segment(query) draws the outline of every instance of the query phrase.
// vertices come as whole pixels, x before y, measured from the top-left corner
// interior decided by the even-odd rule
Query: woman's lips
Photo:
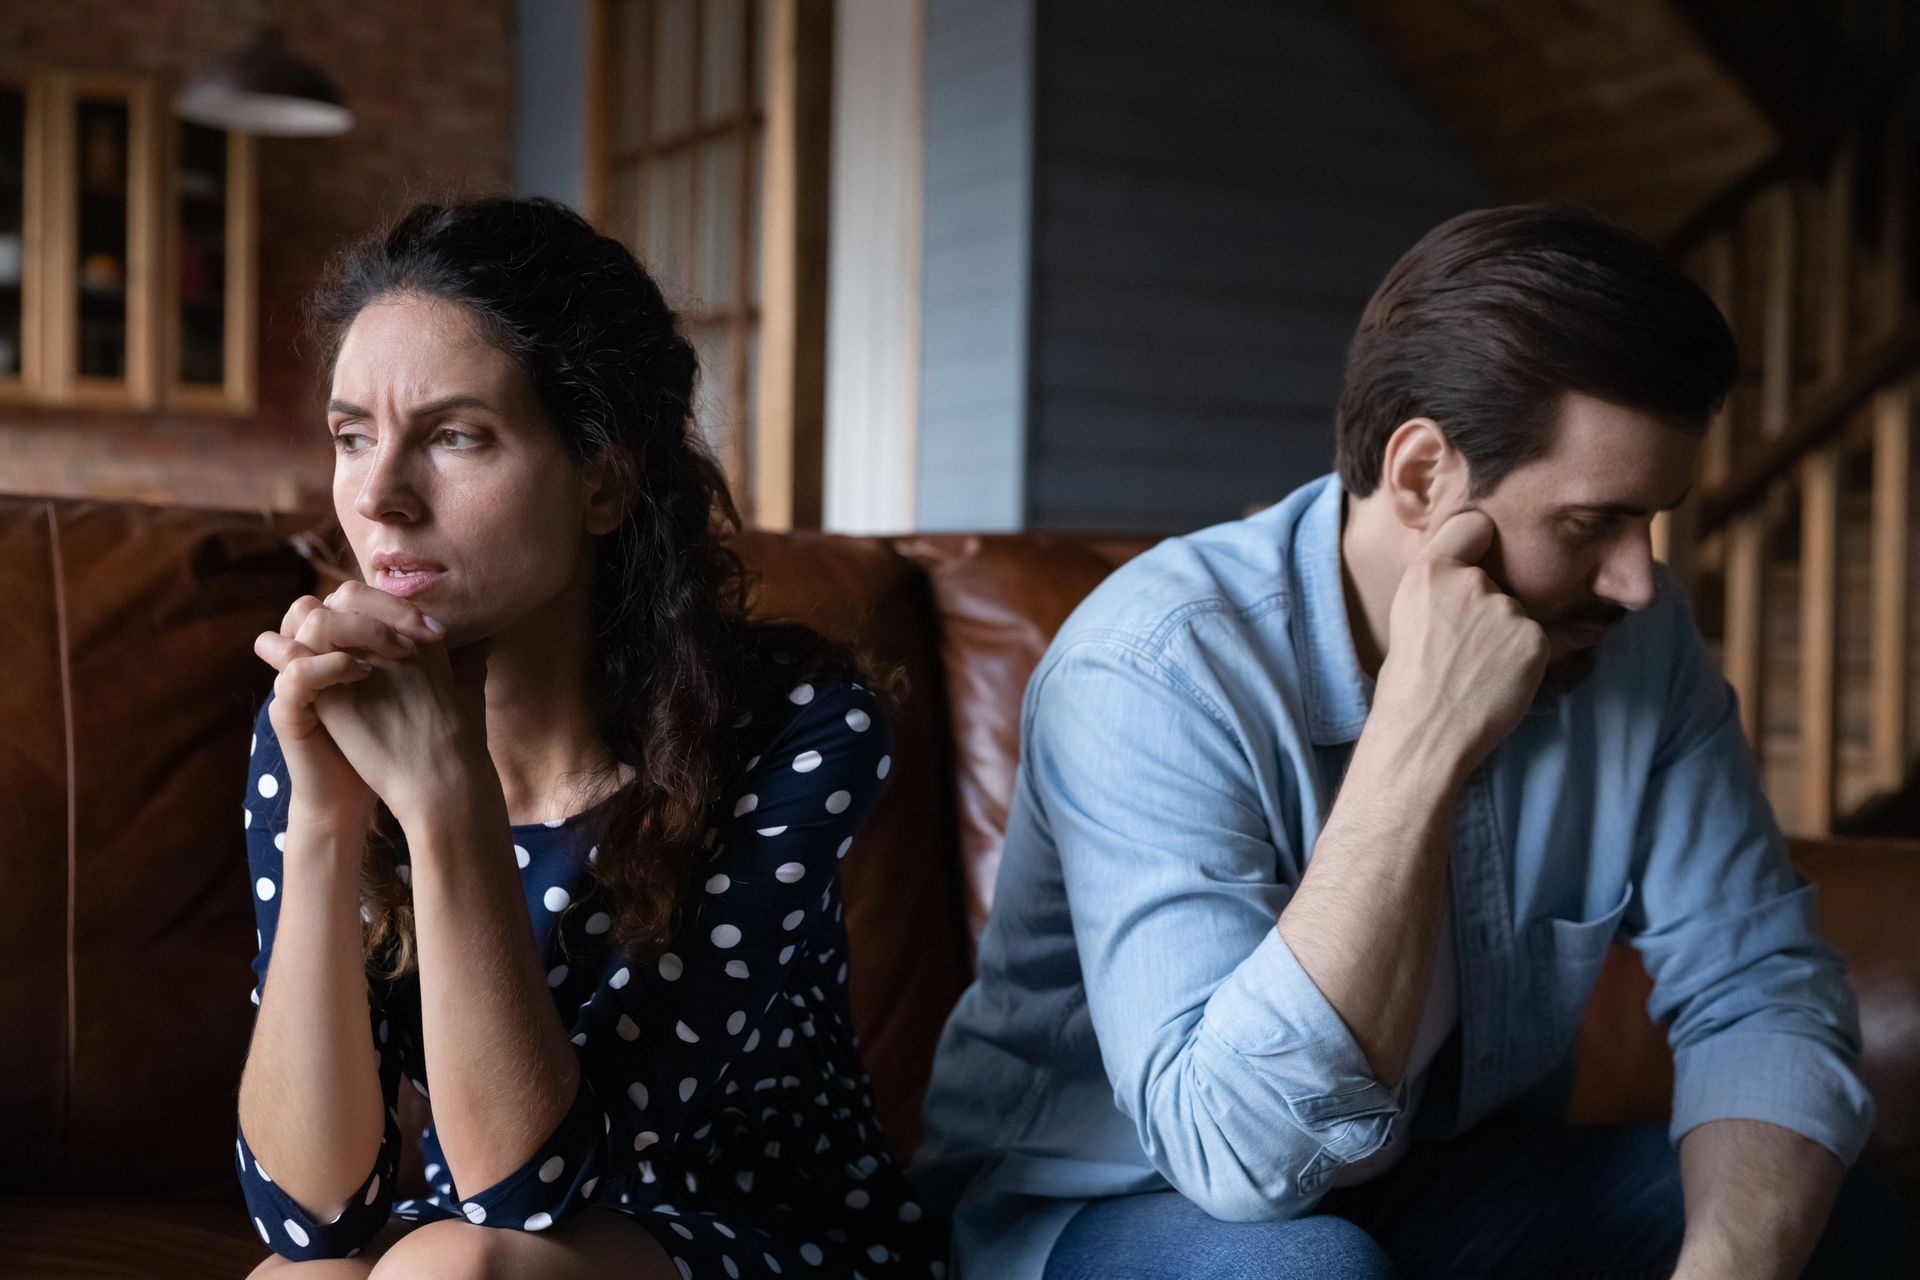
[[[445,576],[445,570],[427,569],[408,571],[392,569],[381,569],[376,572],[375,587],[395,596],[404,598],[418,595],[430,589]]]

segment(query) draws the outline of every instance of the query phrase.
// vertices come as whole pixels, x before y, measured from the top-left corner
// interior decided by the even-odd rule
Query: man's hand
[[[1550,653],[1545,631],[1477,565],[1491,547],[1496,528],[1485,512],[1470,510],[1454,514],[1438,529],[1403,575],[1391,606],[1387,648],[1370,717],[1405,733],[1452,763],[1463,777],[1516,728],[1539,688]]]

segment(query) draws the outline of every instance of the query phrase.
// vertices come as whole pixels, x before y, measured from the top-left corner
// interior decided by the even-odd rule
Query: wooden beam
[[[1800,834],[1829,835],[1835,807],[1837,623],[1838,609],[1838,523],[1840,455],[1838,446],[1825,446],[1813,452],[1801,463],[1801,621],[1799,650]]]
[[[1728,527],[1726,540],[1725,599],[1722,662],[1724,672],[1738,699],[1742,726],[1757,754],[1761,750],[1764,725],[1764,687],[1761,657],[1764,622],[1764,577],[1765,513],[1755,512],[1742,515]]]
[[[773,530],[820,527],[822,489],[828,167],[826,150],[830,123],[831,0],[770,0],[767,10],[769,51],[762,246],[763,321],[759,355],[759,403],[753,439],[749,522]]]

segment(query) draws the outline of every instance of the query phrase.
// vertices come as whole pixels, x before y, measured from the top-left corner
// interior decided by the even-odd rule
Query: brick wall
[[[336,139],[259,139],[259,409],[251,419],[175,413],[109,414],[0,405],[0,491],[121,498],[224,507],[309,507],[326,502],[330,468],[312,358],[297,345],[299,305],[327,256],[342,243],[420,198],[505,190],[511,181],[513,0],[412,0],[403,6],[366,0],[304,0],[272,7],[293,49],[331,74],[358,118],[354,131]],[[1,55],[12,67],[140,72],[182,79],[198,65],[247,41],[265,7],[236,0],[7,0]]]

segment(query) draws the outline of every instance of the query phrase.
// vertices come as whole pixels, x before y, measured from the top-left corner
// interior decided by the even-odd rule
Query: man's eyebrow
[[[1638,517],[1649,513],[1646,508],[1626,503],[1573,503],[1566,506],[1565,510],[1612,516]],[[1671,511],[1684,504],[1691,492],[1691,485],[1674,502],[1659,510]]]
[[[482,398],[468,394],[453,394],[429,401],[414,407],[410,412],[410,416],[416,418],[427,417],[453,409],[474,408],[493,412],[493,406]],[[331,399],[327,411],[357,417],[372,417],[368,410],[338,399]]]

